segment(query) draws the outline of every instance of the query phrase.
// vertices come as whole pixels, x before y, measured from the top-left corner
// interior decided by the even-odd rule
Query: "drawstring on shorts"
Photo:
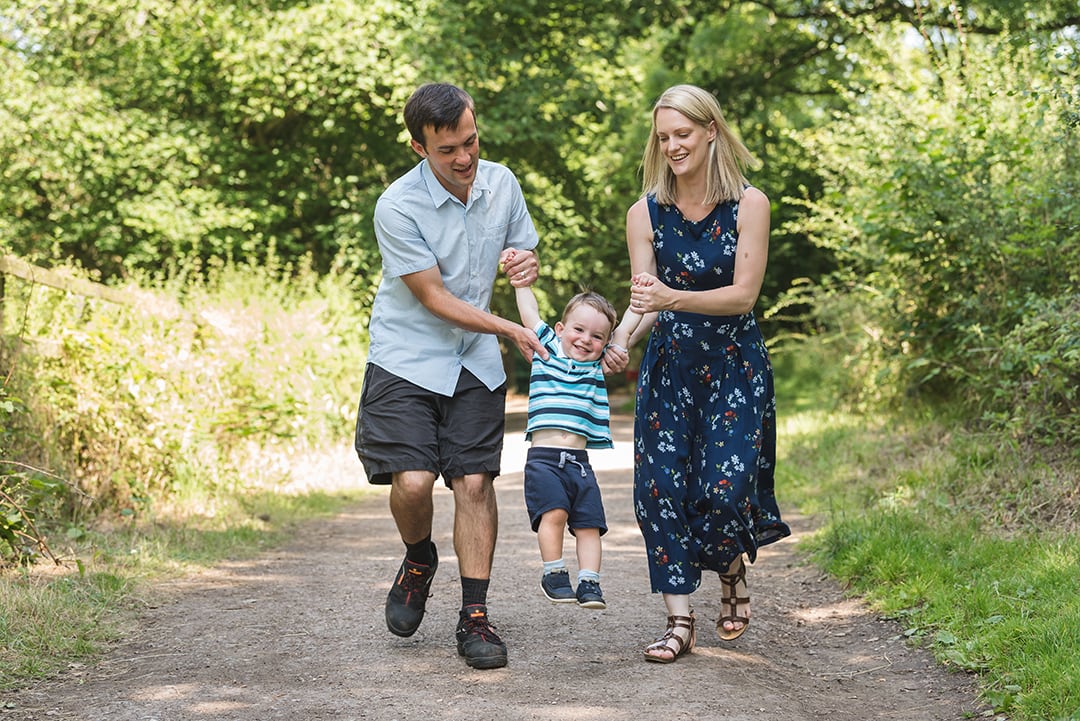
[[[575,454],[565,451],[560,452],[559,468],[562,470],[567,462],[574,463],[579,467],[582,477],[586,477],[587,474],[584,465],[579,461],[577,459]]]

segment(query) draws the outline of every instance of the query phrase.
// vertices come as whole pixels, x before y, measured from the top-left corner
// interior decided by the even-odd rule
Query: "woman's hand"
[[[613,342],[606,347],[604,354],[601,356],[601,365],[604,375],[610,375],[620,373],[624,371],[629,363],[629,354],[626,348]]]
[[[640,273],[633,276],[631,287],[631,303],[630,307],[635,313],[642,314],[673,309],[676,293],[662,282],[655,276],[649,273]]]

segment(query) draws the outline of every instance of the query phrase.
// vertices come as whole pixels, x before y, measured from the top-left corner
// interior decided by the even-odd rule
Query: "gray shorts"
[[[443,396],[416,385],[372,364],[367,364],[356,424],[355,448],[370,483],[384,485],[391,483],[393,473],[405,471],[426,471],[442,476],[447,487],[452,487],[452,480],[468,475],[486,473],[493,478],[499,474],[505,427],[505,383],[492,392],[472,374],[463,369],[453,396]]]

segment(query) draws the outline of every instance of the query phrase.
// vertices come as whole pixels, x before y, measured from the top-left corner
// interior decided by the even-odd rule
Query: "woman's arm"
[[[740,202],[737,221],[738,240],[733,282],[731,286],[703,291],[688,291],[672,289],[658,280],[655,275],[655,258],[651,270],[639,272],[635,269],[635,282],[630,290],[633,310],[643,313],[651,311],[672,310],[714,315],[740,315],[751,311],[759,296],[767,263],[770,220],[770,207],[768,199],[759,189],[748,188]],[[634,263],[634,255],[631,249],[632,267]]]

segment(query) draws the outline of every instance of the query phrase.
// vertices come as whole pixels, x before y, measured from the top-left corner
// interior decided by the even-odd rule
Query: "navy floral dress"
[[[741,552],[753,563],[758,547],[791,535],[781,518],[774,494],[775,432],[775,401],[772,366],[754,315],[716,316],[663,310],[651,330],[640,369],[636,396],[634,505],[636,517],[646,545],[653,593],[689,594],[700,586],[702,571],[723,572]],[[685,290],[706,290],[732,285],[736,252],[738,202],[721,203],[699,223],[687,220],[676,206],[659,206],[651,195],[648,200],[658,276],[669,287]]]

